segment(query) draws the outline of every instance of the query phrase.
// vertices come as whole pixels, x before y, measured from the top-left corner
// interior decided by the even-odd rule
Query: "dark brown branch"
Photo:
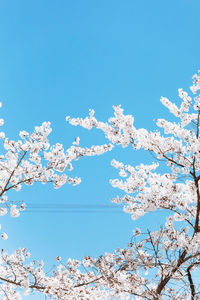
[[[198,180],[195,178],[194,177],[196,189],[197,195],[197,208],[195,222],[194,233],[195,235],[198,231],[199,233],[199,223],[200,207],[200,200],[199,185]]]
[[[192,266],[190,266],[187,268],[187,272],[188,280],[190,285],[191,295],[191,300],[194,300],[195,298],[195,285],[194,285],[190,270]]]
[[[24,151],[23,155],[22,155],[17,164],[11,173],[4,188],[0,194],[0,196],[2,196],[6,190],[8,185],[10,182],[10,181],[14,174],[17,169],[21,163],[27,153],[27,151]]]
[[[160,295],[162,291],[165,287],[166,285],[172,277],[173,275],[178,269],[185,261],[184,259],[187,253],[185,249],[179,257],[178,262],[177,260],[177,265],[173,268],[169,275],[166,276],[162,279],[161,280],[156,290],[157,294]]]

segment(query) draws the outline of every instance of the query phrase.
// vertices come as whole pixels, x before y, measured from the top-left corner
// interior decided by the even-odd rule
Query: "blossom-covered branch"
[[[199,273],[200,261],[200,162],[199,118],[200,114],[200,74],[196,74],[191,89],[193,97],[181,89],[178,90],[180,100],[180,104],[172,103],[169,99],[162,97],[161,102],[169,111],[172,115],[171,120],[157,119],[156,124],[161,131],[148,131],[143,128],[137,129],[134,124],[134,118],[130,115],[125,115],[121,106],[114,106],[114,115],[106,122],[97,121],[93,110],[89,111],[89,116],[85,118],[66,118],[69,123],[75,126],[79,125],[87,129],[97,128],[103,132],[109,143],[102,146],[93,146],[89,149],[79,147],[79,137],[66,152],[61,144],[50,147],[47,137],[51,130],[49,123],[45,123],[40,127],[36,127],[33,134],[20,132],[21,140],[16,142],[8,140],[3,133],[0,134],[7,152],[1,156],[0,166],[1,214],[5,212],[7,200],[6,193],[11,189],[19,190],[23,184],[32,184],[37,181],[44,183],[52,181],[56,189],[66,182],[77,184],[81,180],[69,178],[64,173],[66,168],[72,170],[72,161],[85,156],[100,155],[112,149],[115,145],[120,145],[124,148],[130,146],[134,150],[144,150],[152,153],[156,160],[148,165],[141,164],[137,166],[128,165],[113,159],[111,165],[119,171],[119,178],[110,180],[112,186],[121,190],[124,195],[115,197],[112,201],[118,204],[124,203],[124,212],[132,215],[134,221],[153,211],[159,210],[167,212],[167,216],[161,227],[152,232],[148,229],[143,233],[140,228],[133,229],[133,237],[128,247],[94,258],[87,256],[81,261],[70,259],[64,261],[59,255],[56,259],[58,265],[50,272],[46,272],[43,262],[30,261],[30,255],[26,249],[19,249],[11,256],[2,250],[0,265],[0,289],[3,299],[19,299],[23,288],[27,295],[32,289],[61,300],[69,299],[147,299],[151,300],[172,299],[176,300],[189,299],[200,299],[200,286],[194,275]],[[16,205],[11,205],[10,210],[12,215],[16,216],[20,213]],[[160,160],[165,163],[165,167],[161,167]]]

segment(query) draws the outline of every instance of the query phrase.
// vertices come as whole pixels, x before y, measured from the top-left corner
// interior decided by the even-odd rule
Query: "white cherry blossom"
[[[25,184],[30,185],[36,182],[46,183],[51,182],[57,189],[67,182],[75,185],[81,182],[80,178],[72,178],[65,174],[73,169],[73,161],[85,156],[101,155],[119,145],[123,148],[130,146],[134,152],[141,149],[152,153],[154,158],[148,165],[142,164],[134,166],[112,159],[111,164],[119,173],[118,177],[109,181],[114,188],[121,190],[119,195],[110,200],[118,204],[123,204],[124,212],[130,214],[134,220],[141,218],[146,214],[153,211],[162,211],[167,213],[163,225],[152,232],[148,228],[143,232],[139,227],[133,228],[133,236],[127,247],[121,249],[117,249],[112,253],[106,253],[96,259],[86,255],[82,261],[71,258],[63,259],[58,255],[55,259],[57,265],[52,272],[47,272],[43,262],[32,260],[30,254],[26,248],[18,249],[13,254],[9,254],[2,250],[0,264],[1,299],[21,299],[22,290],[26,296],[35,290],[56,299],[62,300],[89,299],[136,299],[162,300],[169,299],[177,300],[190,299],[194,300],[200,299],[200,286],[194,275],[199,273],[200,263],[200,143],[199,131],[200,121],[200,73],[194,75],[191,90],[195,96],[191,96],[182,89],[178,89],[179,103],[174,103],[162,96],[161,102],[178,121],[174,122],[162,119],[155,120],[159,130],[153,131],[135,127],[133,116],[125,114],[120,105],[113,107],[115,115],[105,122],[96,120],[94,110],[90,110],[87,118],[65,118],[73,127],[78,125],[89,130],[93,128],[101,129],[109,143],[88,148],[80,147],[80,137],[76,138],[71,147],[65,150],[63,145],[58,143],[51,146],[48,139],[51,129],[49,122],[45,122],[32,133],[20,132],[20,140],[16,141],[11,140],[1,134],[5,151],[0,157],[0,217],[10,211],[11,216],[16,217],[26,208],[27,203],[11,203],[8,197],[9,189],[19,190]],[[3,232],[0,237],[5,240],[9,237]]]

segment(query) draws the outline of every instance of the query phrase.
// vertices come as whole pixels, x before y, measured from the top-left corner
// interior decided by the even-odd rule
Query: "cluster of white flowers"
[[[74,118],[66,117],[67,122],[68,122],[72,125],[76,126],[79,125],[89,130],[95,127],[103,131],[108,139],[114,144],[121,144],[123,148],[124,147],[128,146],[130,142],[130,140],[134,139],[135,135],[135,133],[134,135],[135,129],[133,125],[134,120],[133,116],[129,115],[125,115],[123,114],[123,110],[120,105],[117,106],[113,106],[114,110],[114,117],[110,118],[108,123],[100,122],[94,117],[94,110],[90,110],[89,115],[89,116],[84,119],[80,118]]]
[[[200,144],[199,140],[200,112],[200,98],[197,93],[200,89],[200,74],[195,74],[191,91],[196,95],[193,99],[182,89],[177,90],[181,101],[180,106],[161,96],[161,103],[179,120],[173,123],[164,119],[156,119],[157,126],[164,130],[164,136],[159,131],[149,132],[144,128],[136,129],[133,123],[135,118],[125,114],[120,106],[114,106],[114,116],[104,123],[96,120],[93,109],[85,119],[77,118],[66,118],[73,125],[79,125],[89,129],[95,127],[103,131],[107,139],[114,145],[120,145],[124,147],[131,145],[136,150],[143,149],[147,151],[151,151],[158,160],[151,165],[146,166],[142,164],[136,167],[126,165],[113,159],[111,164],[119,170],[120,179],[110,180],[111,185],[126,193],[123,197],[116,196],[112,201],[118,203],[124,202],[124,211],[131,214],[134,220],[153,210],[167,210],[170,214],[164,228],[156,232],[147,234],[148,238],[144,239],[142,243],[134,244],[137,254],[133,261],[137,268],[128,267],[129,272],[139,275],[145,267],[147,273],[153,275],[148,269],[157,268],[156,278],[152,279],[155,284],[148,283],[144,277],[139,279],[140,290],[138,294],[139,299],[162,299],[162,292],[171,299],[185,299],[190,296],[194,297],[199,291],[194,292],[191,271],[199,267],[200,244],[199,239],[200,226],[199,222],[200,214],[200,192],[199,188],[200,172]],[[165,162],[170,172],[159,174],[157,170],[160,170],[158,162],[161,158]],[[177,293],[177,289],[172,286],[174,280],[179,282],[182,292]],[[119,271],[124,279],[122,285],[128,292],[126,277],[123,273]],[[141,230],[137,228],[134,232],[135,237],[141,235]],[[183,288],[180,282],[187,279],[188,283]],[[118,268],[120,263],[111,265]],[[178,222],[186,226],[179,227]],[[130,295],[134,295],[134,291],[129,291]],[[150,250],[149,243],[153,246],[151,252]],[[186,180],[180,180],[184,175]],[[115,286],[119,287],[116,279]],[[116,275],[112,274],[113,281]],[[111,289],[115,289],[114,284]]]
[[[74,185],[80,184],[81,179],[77,177],[73,178],[69,177],[65,174],[61,174],[66,170],[71,171],[73,168],[72,161],[77,160],[81,157],[99,155],[112,149],[112,145],[93,146],[90,148],[83,148],[79,147],[79,137],[76,143],[66,150],[64,150],[63,145],[58,143],[51,147],[48,138],[48,137],[52,130],[49,122],[44,122],[41,126],[35,127],[35,131],[30,134],[25,131],[21,131],[19,135],[21,139],[17,141],[10,140],[3,134],[0,135],[2,139],[5,152],[4,154],[0,156],[0,215],[4,216],[9,210],[12,217],[18,217],[21,211],[25,210],[25,205],[22,207],[17,204],[10,204],[7,195],[8,191],[12,189],[18,191],[22,188],[23,184],[31,185],[35,182],[40,182],[43,184],[50,182],[52,182],[55,188],[59,188],[67,182]],[[3,125],[3,120],[0,124]]]
[[[111,185],[121,190],[124,195],[111,200],[117,203],[124,203],[124,211],[132,215],[134,220],[151,211],[163,210],[169,213],[162,227],[153,232],[142,232],[140,228],[133,229],[133,239],[126,249],[118,249],[113,253],[108,253],[95,259],[87,256],[81,261],[70,259],[65,263],[60,256],[55,257],[59,266],[50,274],[45,273],[43,263],[29,262],[30,254],[24,249],[19,249],[12,256],[2,251],[0,265],[1,299],[20,299],[20,288],[25,289],[25,294],[29,294],[32,289],[39,291],[56,299],[133,299],[137,300],[146,299],[152,300],[171,299],[177,300],[188,299],[199,299],[200,291],[192,275],[200,266],[200,144],[199,140],[200,114],[200,99],[198,93],[200,89],[200,74],[195,74],[191,91],[196,94],[193,99],[184,90],[178,89],[181,105],[173,104],[169,99],[162,97],[160,102],[179,120],[175,123],[162,119],[156,119],[157,125],[164,133],[158,131],[150,132],[143,128],[135,129],[133,116],[124,114],[123,109],[119,106],[114,106],[114,116],[106,122],[101,122],[96,119],[91,109],[87,118],[65,118],[69,123],[75,126],[79,125],[90,130],[95,127],[103,131],[110,144],[93,146],[89,148],[81,148],[79,136],[74,142],[70,148],[65,151],[61,143],[50,147],[47,137],[51,131],[50,123],[44,123],[31,134],[24,131],[20,133],[21,140],[15,142],[6,138],[4,134],[0,133],[6,153],[0,156],[0,216],[5,215],[9,209],[12,217],[18,217],[20,212],[27,207],[24,203],[20,205],[10,204],[6,194],[11,189],[19,190],[23,184],[33,184],[36,180],[44,183],[53,182],[55,189],[66,183],[80,184],[80,179],[68,177],[63,173],[66,169],[73,170],[72,161],[81,157],[99,155],[111,150],[116,144],[126,148],[130,145],[135,150],[142,149],[153,153],[156,161],[149,165],[141,164],[135,167],[121,163],[113,159],[111,163],[119,172],[120,179],[114,179],[110,180]],[[166,164],[166,168],[161,168],[158,162],[161,158]],[[1,238],[6,239],[7,235],[3,233]]]

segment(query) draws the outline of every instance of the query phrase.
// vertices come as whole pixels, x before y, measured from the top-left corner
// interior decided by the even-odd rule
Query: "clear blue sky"
[[[200,67],[200,4],[199,0],[136,0],[123,1],[113,0],[90,1],[44,0],[14,1],[0,0],[0,98],[3,103],[1,114],[5,119],[5,131],[11,139],[17,138],[18,132],[23,129],[29,131],[44,121],[51,121],[53,129],[51,139],[52,143],[61,142],[68,148],[77,136],[81,137],[81,145],[86,146],[105,142],[102,133],[72,127],[65,122],[65,116],[85,116],[90,108],[94,108],[98,119],[105,120],[112,115],[112,104],[121,104],[125,111],[135,116],[136,127],[154,128],[153,119],[167,116],[166,111],[159,102],[160,96],[164,96],[177,99],[177,89],[181,87],[187,88],[191,83],[191,77]],[[96,256],[120,247],[125,247],[130,240],[132,229],[138,224],[149,228],[155,225],[149,217],[133,222],[128,214],[121,213],[119,209],[112,208],[118,213],[77,213],[24,213],[17,219],[2,217],[1,224],[9,236],[9,241],[1,241],[1,247],[10,252],[19,247],[25,247],[31,250],[33,258],[43,259],[48,266],[52,265],[56,256],[82,258],[85,254]],[[110,166],[110,159],[115,158],[134,165],[141,162],[152,163],[152,157],[143,153],[135,153],[129,149],[118,148],[112,152],[101,157],[89,158],[75,163],[73,175],[82,177],[82,184],[77,187],[66,185],[59,190],[53,190],[52,186],[35,185],[18,192],[10,193],[10,199],[26,201],[30,207],[34,203],[44,203],[46,208],[49,205],[72,203],[77,204],[109,204],[112,197],[118,194],[117,190],[111,189],[108,179],[117,177],[117,173]],[[155,214],[155,223],[161,222],[162,216]],[[39,299],[39,296],[34,295],[28,299]]]

